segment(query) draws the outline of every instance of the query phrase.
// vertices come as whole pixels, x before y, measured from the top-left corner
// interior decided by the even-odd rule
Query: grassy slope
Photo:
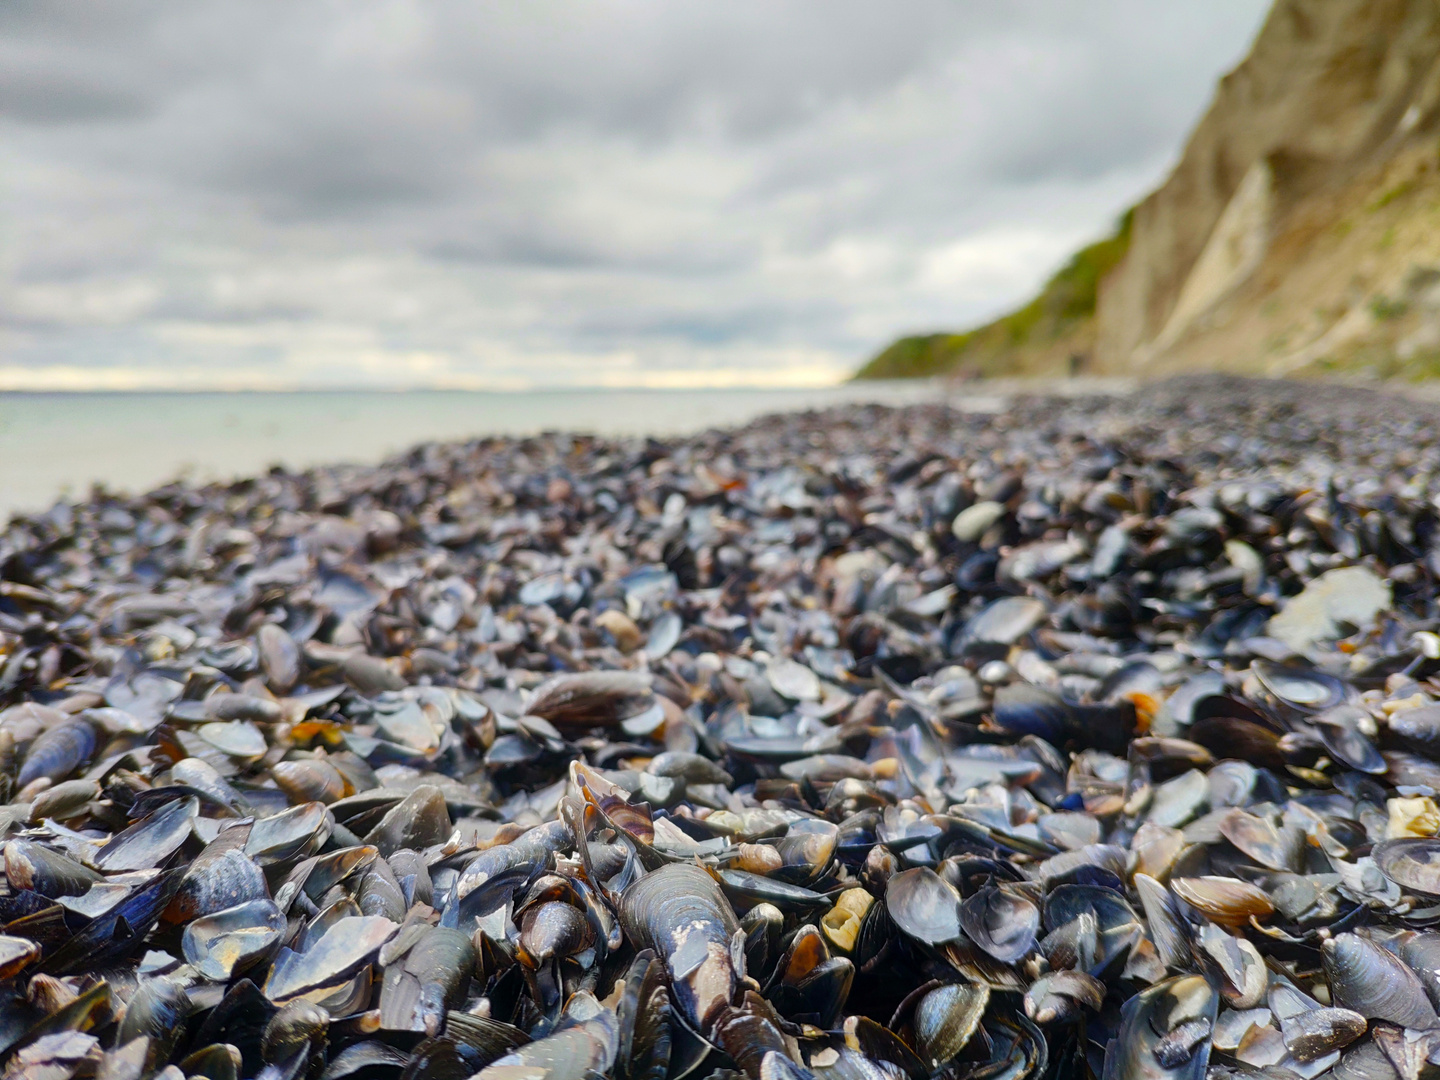
[[[853,376],[857,379],[901,378],[953,374],[984,376],[1045,373],[1066,370],[1073,355],[1087,357],[1093,344],[1093,319],[1099,282],[1128,251],[1132,214],[1126,212],[1113,235],[1081,250],[1048,281],[1040,293],[1028,304],[988,324],[963,333],[942,333],[904,337],[887,347]]]

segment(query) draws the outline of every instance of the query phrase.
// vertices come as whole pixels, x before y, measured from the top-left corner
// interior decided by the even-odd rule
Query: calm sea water
[[[59,496],[82,496],[97,482],[118,491],[143,491],[181,475],[202,481],[252,475],[276,464],[296,468],[337,461],[374,462],[421,442],[559,430],[608,434],[679,434],[743,421],[771,412],[823,407],[849,401],[905,402],[951,398],[960,406],[982,409],[997,407],[999,401],[983,392],[951,390],[928,383],[902,382],[803,390],[460,392],[426,391],[408,392],[0,394],[0,521],[14,512],[46,508]]]

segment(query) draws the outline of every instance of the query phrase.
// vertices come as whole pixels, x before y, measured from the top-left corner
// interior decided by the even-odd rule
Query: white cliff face
[[[1268,162],[1262,158],[1252,165],[1213,229],[1204,249],[1185,281],[1174,309],[1154,345],[1157,350],[1166,348],[1188,330],[1194,322],[1250,278],[1260,266],[1268,247],[1273,211],[1273,174]]]
[[[1404,265],[1374,265],[1339,242],[1377,200],[1376,186],[1387,183],[1386,168],[1440,132],[1440,8],[1427,0],[1277,0],[1248,57],[1220,83],[1213,103],[1193,133],[1171,177],[1136,208],[1129,253],[1103,283],[1097,306],[1097,358],[1103,370],[1132,370],[1165,363],[1167,353],[1225,364],[1228,357],[1195,346],[1196,341],[1232,323],[1243,323],[1247,304],[1261,305],[1292,270],[1317,257],[1348,261],[1322,283],[1318,276],[1306,299],[1326,312],[1313,327],[1293,331],[1289,343],[1252,343],[1313,360],[1311,345],[1356,307],[1369,307],[1362,296],[1431,257],[1425,244],[1390,243],[1391,256],[1378,255],[1378,264],[1403,259]],[[1341,338],[1351,342],[1358,315]]]
[[[894,360],[885,374],[911,374],[907,362],[927,373],[1161,375],[1209,368],[1272,376],[1300,373],[1372,374],[1384,377],[1440,378],[1440,166],[1440,5],[1433,0],[1276,0],[1247,58],[1223,79],[1167,180],[1133,208],[1117,235],[1076,257],[1094,270],[1086,306],[1070,303],[1076,283],[1059,274],[1031,304],[971,332],[900,341],[876,360]]]

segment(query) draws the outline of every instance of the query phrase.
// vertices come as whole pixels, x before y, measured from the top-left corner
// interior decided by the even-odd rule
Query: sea
[[[335,462],[375,463],[420,443],[562,430],[607,435],[675,435],[742,423],[762,415],[862,401],[895,405],[943,400],[967,410],[995,411],[1004,400],[989,389],[923,381],[861,383],[814,389],[758,389],[334,392],[248,392],[0,393],[0,522],[14,514],[45,510],[58,499],[82,498],[97,484],[115,492],[140,493],[179,477],[195,481],[224,480],[257,474],[274,465],[295,469]]]

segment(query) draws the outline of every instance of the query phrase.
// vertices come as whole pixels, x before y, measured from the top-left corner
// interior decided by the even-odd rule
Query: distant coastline
[[[400,389],[235,391],[197,390],[0,390],[0,519],[50,506],[60,496],[82,497],[95,482],[116,490],[142,491],[181,475],[196,479],[228,479],[261,473],[272,465],[299,468],[338,462],[372,463],[420,443],[559,430],[610,435],[675,435],[747,421],[760,415],[864,401],[898,405],[934,399],[984,399],[989,391],[938,383],[905,381],[797,389],[758,388],[687,390],[593,388],[526,390],[472,390]]]

